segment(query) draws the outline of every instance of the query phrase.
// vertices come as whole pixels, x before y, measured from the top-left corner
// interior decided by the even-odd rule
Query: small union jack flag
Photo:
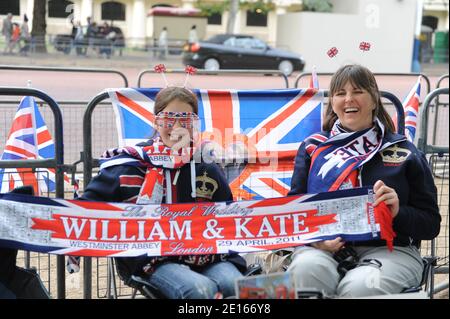
[[[169,85],[166,76],[165,77],[166,68],[164,64],[159,64],[155,66],[154,69],[155,72],[161,74],[165,83],[166,87],[170,86]]]
[[[157,73],[162,73],[166,71],[166,68],[164,64],[159,64],[154,67],[154,71]]]
[[[188,65],[185,68],[185,73],[189,74],[190,75],[194,75],[197,71],[197,69],[195,67]]]
[[[416,132],[418,115],[419,115],[420,98],[421,82],[421,76],[419,76],[417,81],[412,88],[402,103],[403,105],[405,116],[405,134],[409,141],[414,142]]]
[[[338,53],[339,52],[337,48],[335,47],[333,47],[327,51],[327,55],[331,58],[335,57]]]
[[[360,50],[365,51],[369,51],[371,47],[371,44],[368,42],[364,42],[364,41],[360,43],[359,48]]]

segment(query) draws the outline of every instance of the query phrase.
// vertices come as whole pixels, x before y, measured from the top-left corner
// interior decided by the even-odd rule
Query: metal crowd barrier
[[[0,65],[0,70],[28,71],[47,72],[65,72],[86,73],[109,74],[114,74],[119,76],[123,81],[123,87],[129,87],[129,82],[126,76],[121,72],[116,70],[96,68],[73,68],[57,67],[35,66],[26,66],[4,65]],[[87,105],[89,101],[63,100],[57,101],[58,105],[63,106],[70,106]],[[1,101],[2,103],[9,104],[15,104],[19,101],[11,101]],[[69,156],[70,160],[74,158],[79,159],[79,155]],[[77,168],[72,164],[71,171]],[[77,160],[76,163],[80,161]]]
[[[417,78],[420,74],[422,77],[426,84],[426,91],[427,95],[430,92],[431,86],[429,78],[425,74],[421,73],[373,73],[375,77],[380,76],[407,76],[411,77],[413,76]],[[294,88],[297,88],[300,80],[301,79],[305,77],[309,77],[313,74],[310,72],[302,72],[297,76],[295,81],[294,84]],[[323,72],[325,73],[317,73],[318,76],[331,76],[335,73],[329,73]]]
[[[439,97],[439,95],[437,95],[436,98],[436,104],[435,102],[436,107],[434,108],[433,109],[435,113],[434,120],[435,126],[434,124],[433,131],[433,140],[432,144],[435,145],[436,141],[437,125],[436,126],[438,119],[438,111],[440,106],[448,106],[448,103],[444,103],[440,102]],[[438,80],[436,84],[436,88],[440,88],[441,87],[441,83],[445,81],[447,78],[447,82],[449,78],[449,74],[444,74],[446,75],[442,75]]]
[[[63,134],[63,124],[61,111],[57,103],[49,96],[45,93],[39,90],[29,88],[15,87],[0,87],[0,95],[5,96],[33,96],[46,102],[50,107],[54,117],[54,121],[55,125],[54,130],[55,157],[51,159],[19,160],[4,160],[0,161],[0,168],[28,168],[32,169],[41,168],[55,168],[55,182],[56,186],[55,196],[59,198],[64,198],[64,167]],[[57,298],[61,299],[65,299],[65,256],[57,256]]]
[[[282,77],[284,80],[285,88],[289,88],[289,82],[287,76],[283,72],[276,70],[245,70],[237,69],[223,70],[211,71],[200,69],[195,73],[198,75],[215,75],[238,76],[243,75],[241,76],[252,75],[272,75]],[[139,73],[137,81],[137,87],[141,88],[142,81],[142,77],[146,74],[157,74],[154,70],[147,69],[149,70],[143,70]],[[186,70],[182,69],[167,69],[165,73],[180,74],[184,74]],[[157,83],[154,87],[162,86],[159,77]]]
[[[64,157],[69,173],[83,173],[81,168],[77,171],[73,163],[77,164],[80,159],[80,151],[82,148],[82,119],[80,115],[83,113],[89,101],[73,100],[68,101],[62,100],[57,102],[63,114],[64,128],[63,134],[65,143],[64,152]],[[115,122],[114,116],[110,110],[102,107],[102,111],[96,113],[94,120],[96,124],[109,132],[103,135],[97,135],[94,142],[96,149],[100,148],[103,150],[113,145],[117,145],[117,136],[115,127],[111,128]],[[10,128],[6,118],[0,118],[0,150],[3,149]],[[15,113],[19,104],[20,100],[9,99],[0,101],[7,113]],[[38,100],[36,102],[45,120],[49,112],[45,102]],[[53,131],[53,122],[46,123],[49,130]],[[109,106],[112,104],[104,102],[100,106]]]
[[[436,84],[436,88],[440,88],[441,83],[446,79],[448,80],[449,78],[449,74],[444,74],[446,75],[442,75],[438,80]]]
[[[449,228],[449,195],[448,191],[449,183],[449,146],[437,146],[432,143],[429,143],[428,138],[429,114],[432,101],[440,95],[449,95],[449,88],[438,88],[429,93],[426,97],[422,105],[421,122],[421,128],[418,143],[418,148],[428,156],[430,165],[435,178],[435,183],[438,190],[438,202],[442,219],[440,236],[430,242],[422,243],[421,252],[438,258],[433,268],[432,278],[434,281],[434,273],[439,274],[447,274],[447,281],[444,281],[435,286],[433,280],[431,284],[432,294],[449,288],[448,276],[449,270]],[[439,105],[435,104],[436,114]]]
[[[128,87],[129,83],[127,78],[122,72],[115,70],[108,69],[92,68],[75,68],[55,67],[33,66],[24,66],[4,65],[0,65],[0,70],[4,70],[27,71],[37,71],[60,72],[65,72],[88,73],[99,73],[112,74],[116,74],[122,78],[124,82],[124,87]]]

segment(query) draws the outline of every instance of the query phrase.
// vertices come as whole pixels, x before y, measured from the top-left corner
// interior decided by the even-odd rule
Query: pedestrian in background
[[[86,56],[89,49],[90,47],[93,51],[97,53],[97,42],[98,28],[97,23],[92,21],[90,17],[88,17],[87,20],[88,25],[87,26],[86,32],[86,36],[88,44],[88,48],[86,50]]]
[[[193,25],[190,30],[189,33],[188,41],[189,45],[193,45],[191,44],[198,42],[198,37],[196,27],[196,25]]]
[[[10,46],[10,53],[14,53],[13,52],[17,44],[19,47],[19,52],[20,50],[20,41],[21,29],[19,24],[17,23],[13,23],[13,29],[11,37]]]
[[[158,46],[160,54],[160,58],[163,59],[165,59],[168,55],[168,32],[167,27],[163,27],[158,39]]]
[[[2,34],[4,35],[5,39],[5,43],[4,54],[11,54],[12,52],[11,39],[13,31],[12,14],[13,13],[8,13],[6,18],[3,21]]]
[[[80,21],[77,21],[75,25],[74,45],[75,47],[77,56],[84,55],[86,55],[87,50],[86,45],[87,42],[84,38],[83,30]]]
[[[23,45],[20,49],[20,54],[23,55],[27,55],[28,52],[30,48],[31,35],[30,34],[28,23],[29,20],[26,14],[25,15],[24,13],[23,22],[20,29],[20,41],[23,41]]]

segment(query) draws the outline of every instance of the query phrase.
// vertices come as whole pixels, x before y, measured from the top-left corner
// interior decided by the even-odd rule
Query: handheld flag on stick
[[[313,66],[312,70],[311,79],[310,77],[310,82],[309,86],[310,88],[319,89],[319,85],[318,78],[316,70],[316,66]]]
[[[41,159],[47,159],[54,158],[55,154],[55,147],[49,131],[40,113],[34,98],[30,97],[24,97],[20,103],[11,127],[1,160],[18,160]],[[35,172],[28,168],[8,168],[4,169],[0,169],[0,192],[5,193],[24,185],[29,185],[33,186],[35,194],[43,194],[49,192],[55,191],[55,169],[51,168],[42,168]],[[66,176],[64,181],[69,182]]]
[[[421,81],[421,76],[419,76],[417,81],[414,85],[409,93],[403,102],[403,106],[405,115],[405,135],[409,141],[414,142],[415,134],[416,134],[417,120],[419,112],[420,97]]]

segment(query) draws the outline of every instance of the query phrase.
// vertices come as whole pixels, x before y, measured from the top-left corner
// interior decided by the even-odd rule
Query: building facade
[[[152,7],[158,5],[186,8],[195,8],[198,0],[74,0],[48,0],[47,5],[47,34],[51,36],[57,34],[70,33],[71,27],[70,20],[79,21],[86,26],[88,17],[99,24],[106,22],[121,28],[126,38],[131,39],[149,39],[154,35],[149,33],[147,14]],[[236,18],[234,33],[242,33],[255,35],[272,44],[276,44],[276,31],[277,15],[291,9],[299,8],[302,0],[259,0],[259,2],[265,2],[268,12],[241,5]],[[30,20],[29,25],[32,26],[34,0],[1,0],[0,5],[0,20],[9,12],[13,12],[13,21],[20,22],[25,13]],[[216,14],[209,19],[205,37],[209,37],[219,33],[225,33],[229,14],[227,10],[223,10],[220,14]],[[224,2],[219,0],[208,0],[207,5],[222,3]],[[249,3],[258,1],[249,0]]]
[[[132,41],[126,42],[138,44],[151,41],[154,36],[149,25],[147,14],[152,7],[158,5],[186,8],[198,7],[198,3],[208,6],[222,4],[223,0],[87,0],[47,0],[47,34],[51,36],[57,34],[70,33],[72,27],[69,20],[80,21],[82,25],[87,25],[87,16],[99,24],[106,22],[121,28],[126,38]],[[283,19],[286,13],[302,11],[302,0],[242,0],[236,18],[234,33],[250,34],[258,37],[273,45],[279,46],[281,44],[277,40],[277,30],[279,26],[279,21]],[[437,25],[436,30],[449,30],[448,5],[449,0],[423,0],[423,15],[425,20]],[[30,21],[28,25],[32,26],[34,0],[0,0],[0,20],[10,11],[14,16],[13,20],[17,22],[21,21],[23,14],[27,14]],[[226,7],[222,7],[221,12],[214,14],[208,18],[208,23],[204,37],[207,38],[213,35],[226,32],[229,13]],[[358,10],[356,5],[348,5],[347,1],[328,0],[333,6],[332,13],[343,14],[352,14]],[[397,2],[408,2],[416,0],[383,0],[393,4]],[[326,22],[318,21],[319,25]]]

